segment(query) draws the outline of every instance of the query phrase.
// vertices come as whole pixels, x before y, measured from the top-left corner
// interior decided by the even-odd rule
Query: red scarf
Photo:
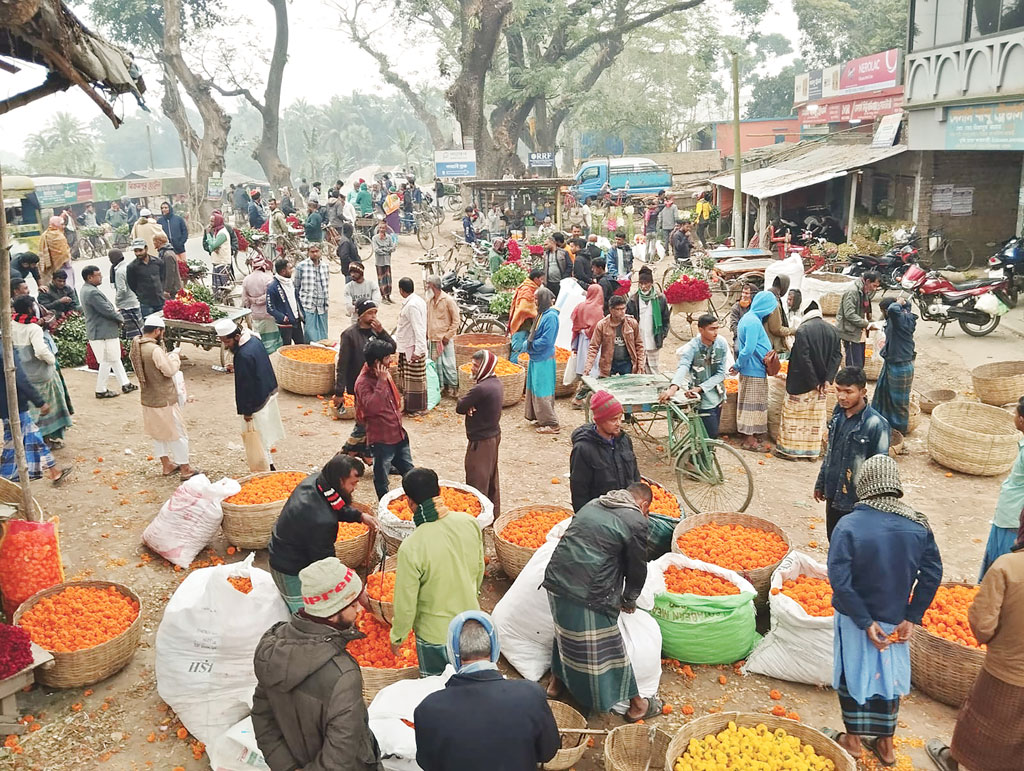
[[[13,321],[24,324],[36,324],[42,326],[41,320],[36,316],[28,314],[19,314],[15,312],[11,314]]]

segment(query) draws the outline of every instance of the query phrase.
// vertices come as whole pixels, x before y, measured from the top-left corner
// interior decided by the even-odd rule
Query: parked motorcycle
[[[985,336],[998,327],[1000,319],[1000,302],[1008,304],[1008,282],[1006,278],[984,279],[953,284],[940,270],[927,272],[918,264],[912,264],[908,268],[901,282],[902,288],[912,294],[919,307],[923,319],[940,322],[939,334],[943,333],[946,325],[955,320],[966,334],[976,337]]]
[[[1024,237],[1016,237],[1010,239],[1002,244],[995,255],[989,258],[989,270],[1002,270],[1008,283],[1007,295],[1008,299],[1008,305],[1015,307],[1018,301],[1019,292],[1024,288]]]
[[[880,274],[883,287],[887,289],[900,289],[902,279],[911,265],[917,263],[919,258],[918,244],[920,239],[914,228],[908,231],[896,231],[894,234],[896,242],[886,253],[880,256],[862,255],[855,255],[850,258],[849,265],[842,271],[844,275],[858,277],[869,271],[874,271]]]

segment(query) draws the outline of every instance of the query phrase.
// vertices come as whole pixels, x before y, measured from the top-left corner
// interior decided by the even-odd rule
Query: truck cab
[[[614,158],[604,157],[591,159],[583,162],[575,175],[575,183],[571,189],[577,200],[583,201],[590,197],[600,195],[602,188],[607,184],[613,194],[623,193],[630,194],[655,194],[663,190],[671,189],[672,177],[670,169],[666,166],[660,166],[650,159],[641,157],[628,157]]]

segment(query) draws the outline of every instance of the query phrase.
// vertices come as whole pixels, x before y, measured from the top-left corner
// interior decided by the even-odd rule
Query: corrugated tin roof
[[[778,161],[770,166],[743,172],[741,182],[742,192],[759,199],[766,198],[814,185],[837,177],[844,176],[851,171],[903,153],[908,149],[905,145],[882,148],[873,148],[867,145],[830,144],[819,147],[799,156]],[[734,178],[732,173],[710,179],[710,183],[733,190]]]

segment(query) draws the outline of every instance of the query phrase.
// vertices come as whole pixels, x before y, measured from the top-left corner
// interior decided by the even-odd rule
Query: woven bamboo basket
[[[389,625],[392,623],[394,611],[393,602],[377,599],[372,597],[367,594],[367,608],[371,614],[381,621]],[[386,572],[394,572],[397,568],[397,558],[394,556],[389,556],[384,560],[382,572],[380,563],[370,566],[372,573]]]
[[[470,362],[474,354],[479,350],[485,349],[490,351],[499,357],[508,359],[510,352],[510,339],[502,335],[482,333],[456,335],[453,339],[457,368]]]
[[[503,385],[503,396],[502,407],[506,408],[514,405],[523,399],[526,377],[526,368],[517,364],[510,364],[518,370],[514,374],[500,375],[495,375]],[[460,365],[458,369],[459,393],[467,393],[475,384],[471,373],[472,363]]]
[[[356,568],[360,567],[366,562],[369,544],[370,534],[368,530],[355,538],[335,542],[335,556],[347,567]],[[372,508],[362,503],[354,502],[351,504],[363,513],[372,514]]]
[[[957,392],[951,389],[936,389],[918,393],[921,411],[925,414],[931,414],[934,408],[940,404],[954,400],[957,396]]]
[[[558,361],[558,352],[561,352],[563,359],[571,353],[567,349],[556,346],[555,396],[557,398],[561,398],[573,395],[576,391],[577,386],[575,382],[571,383],[567,386],[563,384],[563,379],[568,360]],[[524,367],[528,366],[529,355],[525,353],[521,353],[517,363]]]
[[[389,535],[383,531],[381,531],[381,537],[384,542],[386,555],[390,556],[397,555],[398,550],[402,542],[402,540]]]
[[[362,691],[364,702],[369,705],[378,691],[385,687],[401,680],[414,680],[420,677],[419,666],[411,666],[398,669],[389,669],[360,666],[363,684]]]
[[[864,372],[865,376],[868,381],[877,381],[882,369],[883,360],[874,349],[871,343],[867,343],[865,347],[865,359]]]
[[[1017,456],[1020,435],[1015,426],[1013,417],[1005,410],[985,404],[957,400],[938,405],[932,412],[927,439],[928,452],[934,461],[952,470],[974,475],[989,476],[1004,474],[1010,469]]]
[[[725,400],[722,404],[722,408],[720,417],[719,434],[735,434],[737,430],[737,415],[738,393],[728,393]]]
[[[271,355],[271,361],[280,388],[293,393],[303,395],[319,395],[328,394],[334,391],[336,371],[336,359],[330,363],[315,363],[299,361],[282,355],[282,348]],[[297,345],[287,347],[291,350],[299,350],[316,347],[320,350],[325,350],[318,346]]]
[[[921,626],[916,629],[910,640],[911,678],[913,685],[929,696],[947,705],[958,707],[963,703],[984,663],[986,652],[979,649],[971,648],[938,636]],[[941,586],[974,586],[971,584],[945,581]]]
[[[1008,361],[982,365],[972,370],[971,375],[974,391],[983,403],[996,406],[1000,406],[1012,402],[1017,402],[1024,393],[1024,361]]]
[[[678,509],[678,515],[665,513],[652,508],[650,513],[670,517],[677,520],[684,518],[685,511],[679,496],[674,493],[663,484],[641,474],[641,481],[649,485],[652,489],[659,488],[665,493],[673,498]],[[652,507],[655,505],[652,501]]]
[[[729,723],[733,722],[739,727],[755,727],[760,724],[764,724],[770,733],[782,727],[786,733],[799,739],[801,743],[813,747],[816,754],[832,761],[837,771],[857,771],[856,761],[838,744],[820,732],[800,722],[767,714],[727,712],[704,716],[692,721],[682,727],[671,740],[665,754],[664,769],[673,769],[675,760],[684,754],[691,739],[701,740],[710,735],[714,735],[727,728]]]
[[[767,377],[768,385],[767,416],[768,433],[771,439],[777,441],[781,428],[781,422],[787,394],[785,381],[777,377]]]
[[[95,684],[117,673],[127,665],[134,655],[142,633],[143,610],[139,596],[131,589],[123,585],[108,581],[89,580],[62,583],[36,593],[23,602],[14,613],[12,623],[17,626],[22,616],[43,598],[56,594],[71,586],[92,587],[103,589],[112,587],[139,605],[139,613],[130,626],[118,636],[91,648],[70,652],[49,651],[53,657],[53,667],[49,669],[37,668],[36,679],[44,685],[54,688],[76,688]]]
[[[282,499],[261,504],[249,505],[232,504],[225,501],[221,504],[223,515],[221,526],[224,534],[229,543],[237,547],[247,549],[265,549],[269,543],[273,527],[287,499]],[[293,470],[280,470],[272,472],[262,472],[244,477],[237,481],[242,485],[249,481],[279,473],[287,473]],[[294,473],[305,473],[296,469]]]
[[[836,291],[828,291],[819,297],[818,303],[823,316],[836,316],[840,306],[842,297],[851,280],[849,276],[839,274],[827,273],[815,273],[810,276],[815,279],[834,284],[841,285]]]
[[[585,735],[576,733],[560,734],[561,746],[552,760],[542,765],[541,768],[550,771],[563,771],[571,768],[580,761],[587,749],[587,740]],[[548,700],[548,704],[553,714],[558,729],[584,729],[588,726],[584,716],[564,702]]]
[[[672,312],[684,314],[691,316],[703,313],[708,310],[708,300],[702,301],[671,303]]]
[[[10,504],[16,506],[18,511],[22,518],[28,519],[22,505],[22,487],[17,483],[0,477],[0,503]],[[43,521],[45,518],[43,511],[37,500],[33,497],[32,504],[38,521]]]
[[[896,429],[891,430],[889,453],[889,456],[895,458],[904,452],[904,435]]]
[[[672,738],[670,734],[649,725],[625,724],[612,729],[604,739],[604,771],[647,771],[647,769],[663,769],[665,756]]]
[[[776,533],[782,538],[787,547],[787,551],[792,548],[790,539],[784,530],[771,521],[748,514],[735,512],[706,512],[690,516],[680,521],[673,531],[671,549],[673,553],[683,554],[678,545],[678,539],[685,533],[694,528],[709,524],[746,526]],[[752,584],[758,594],[756,600],[758,604],[766,603],[770,586],[771,575],[785,557],[784,555],[777,562],[764,567],[748,570],[738,570],[734,571]]]
[[[922,409],[916,395],[912,393],[910,402],[907,429],[906,434],[912,433],[920,426]]]
[[[513,580],[519,575],[536,550],[518,545],[501,538],[501,532],[507,525],[532,511],[546,511],[563,512],[568,517],[573,515],[572,510],[564,507],[541,505],[519,507],[502,513],[494,523],[493,527],[495,551],[504,571],[509,578]]]

